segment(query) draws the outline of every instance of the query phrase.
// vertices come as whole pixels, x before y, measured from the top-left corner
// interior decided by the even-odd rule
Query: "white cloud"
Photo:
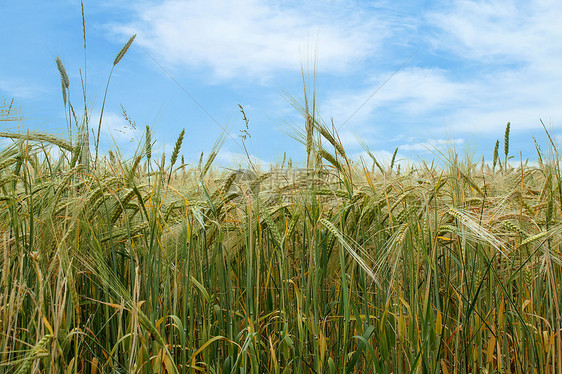
[[[474,88],[472,84],[457,82],[448,77],[443,69],[413,67],[398,73],[372,97],[371,96],[388,77],[390,73],[380,74],[371,79],[371,85],[355,93],[335,92],[323,107],[331,111],[329,115],[334,117],[337,126],[342,126],[349,118],[349,123],[362,122],[369,118],[379,109],[391,108],[396,111],[413,116],[423,115],[453,104],[458,105]],[[356,114],[352,114],[363,105],[364,105]]]
[[[411,151],[431,151],[439,149],[443,147],[447,147],[456,145],[460,145],[464,144],[464,139],[460,138],[455,139],[436,139],[425,142],[406,144],[400,145],[399,148],[400,150]]]
[[[167,0],[157,4],[144,3],[135,7],[137,14],[134,21],[128,24],[111,26],[114,31],[126,35],[138,33],[136,43],[156,56],[176,66],[210,67],[217,78],[231,78],[243,76],[261,79],[278,70],[299,71],[302,62],[307,60],[318,44],[319,71],[341,71],[372,53],[388,35],[385,25],[387,21],[374,15],[364,16],[359,8],[350,3],[331,3],[313,1],[304,3],[296,2],[245,0],[233,2],[228,0],[192,1]]]
[[[221,149],[217,155],[214,163],[220,166],[224,166],[233,167],[233,166],[248,167],[248,156],[243,153],[232,152],[227,150]],[[264,169],[270,167],[271,163],[251,154],[249,157],[253,165],[259,168]]]
[[[451,8],[444,11],[431,13],[427,15],[429,22],[441,30],[432,41],[436,47],[452,51],[456,54],[468,58],[480,60],[484,59],[496,62],[499,57],[506,64],[523,61],[533,64],[542,64],[545,60],[558,59],[562,53],[562,29],[560,22],[562,15],[562,9],[559,2],[554,0],[532,1],[497,1],[476,1],[460,0],[454,2]]]
[[[449,118],[451,124],[464,131],[479,132],[501,131],[507,121],[511,121],[513,131],[539,128],[539,118],[554,118],[558,127],[562,118],[559,96],[559,91],[562,84],[562,71],[559,67],[562,60],[562,23],[562,8],[558,1],[476,1],[458,0],[449,9],[429,14],[427,18],[438,31],[431,42],[437,50],[454,54],[475,66],[479,66],[482,70],[469,73],[474,85],[467,98],[466,105],[457,108],[457,113]]]

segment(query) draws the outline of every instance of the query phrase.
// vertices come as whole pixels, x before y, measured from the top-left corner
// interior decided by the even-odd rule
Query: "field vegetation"
[[[394,159],[385,164],[368,151],[370,158],[355,163],[349,158],[331,125],[325,124],[315,112],[313,96],[298,102],[304,121],[304,130],[294,135],[306,145],[306,168],[296,168],[287,159],[266,170],[250,165],[250,171],[230,171],[212,166],[223,139],[196,165],[187,165],[180,156],[184,134],[182,130],[171,155],[153,158],[151,130],[148,126],[134,156],[126,159],[116,148],[106,154],[98,154],[99,139],[90,152],[87,104],[77,117],[67,95],[69,84],[62,62],[58,60],[70,134],[65,138],[31,132],[0,133],[4,140],[0,155],[0,371],[59,373],[188,373],[199,372],[222,373],[464,373],[473,372],[562,373],[562,350],[560,325],[562,212],[562,178],[558,148],[549,134],[546,152],[536,145],[536,163],[509,157],[509,123],[503,138],[503,153],[498,140],[492,162],[458,156],[453,147],[436,153],[436,161],[407,165]],[[16,120],[9,102],[2,104],[0,121]]]

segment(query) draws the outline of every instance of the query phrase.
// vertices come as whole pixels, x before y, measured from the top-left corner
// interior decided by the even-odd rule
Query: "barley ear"
[[[203,178],[211,166],[214,160],[218,153],[218,150],[212,150],[206,162],[201,171],[201,177],[199,178],[203,179]]]
[[[177,160],[181,147],[185,133],[185,129],[182,129],[176,142],[171,156],[170,166],[170,170],[168,178],[168,185],[169,183],[171,178],[172,172],[173,167]]]
[[[507,123],[504,136],[504,156],[505,154],[503,170],[507,171],[508,169],[508,163],[509,157],[508,159],[509,147],[509,138],[510,126],[510,122],[507,122]]]
[[[305,125],[306,131],[306,143],[307,163],[307,167],[310,168],[311,158],[313,150],[313,139],[314,131],[313,120],[313,116],[307,112],[306,113],[306,121]]]
[[[497,140],[495,146],[493,154],[493,165],[492,170],[495,170],[495,166],[496,166],[498,160],[499,146],[499,140]]]
[[[113,65],[114,66],[116,66],[124,56],[133,42],[136,36],[136,34],[134,34],[122,48],[119,52],[115,58]]]
[[[82,20],[83,32],[84,50],[86,50],[86,31],[85,22],[84,5],[82,0],[81,2],[81,8]]]
[[[69,78],[62,62],[58,56],[56,58],[57,67],[61,76],[61,79],[63,84],[65,88],[68,88],[69,86]]]
[[[202,151],[201,153],[197,169],[198,169],[201,174],[201,170],[204,153]]]
[[[65,84],[63,77],[61,77],[62,94],[63,98],[64,105],[66,108],[67,102],[67,94]]]
[[[510,126],[510,122],[507,122],[504,138],[504,153],[506,158],[507,158],[509,151],[509,140]]]
[[[162,172],[163,171],[165,166],[165,153],[163,152],[162,154],[160,166]]]
[[[21,364],[16,373],[28,373],[30,370],[35,359],[42,357],[48,356],[49,352],[44,348],[50,341],[54,336],[50,334],[47,334],[40,339],[24,358]]]
[[[397,147],[394,152],[391,160],[390,166],[390,170],[392,170],[395,162],[396,154],[397,156],[398,147]]]
[[[182,129],[175,144],[171,157],[171,165],[169,166],[173,167],[173,166],[177,160],[181,147],[185,133],[185,129]]]
[[[549,196],[549,198],[547,204],[545,216],[546,226],[547,230],[548,230],[550,222],[551,222],[553,214],[553,200],[552,196]]]
[[[152,153],[152,149],[151,132],[149,125],[146,125],[146,140],[145,144],[146,152],[146,156],[149,163],[150,163],[150,161]]]

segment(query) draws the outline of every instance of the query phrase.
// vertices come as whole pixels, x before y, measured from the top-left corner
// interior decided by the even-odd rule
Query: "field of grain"
[[[228,170],[213,164],[224,138],[196,165],[185,164],[181,151],[185,131],[180,133],[171,155],[153,155],[153,135],[148,125],[133,157],[126,158],[116,148],[106,154],[98,153],[101,122],[89,124],[87,104],[78,116],[68,97],[69,80],[62,62],[57,58],[69,131],[67,138],[32,132],[1,132],[0,173],[0,371],[22,373],[341,373],[466,373],[473,372],[562,373],[562,341],[560,326],[562,211],[562,177],[558,147],[549,134],[544,152],[537,143],[535,162],[510,157],[508,124],[490,162],[458,156],[453,148],[435,153],[436,161],[407,165],[394,159],[384,163],[367,150],[370,159],[351,161],[334,130],[318,118],[312,98],[305,98],[300,107],[305,129],[294,136],[306,146],[306,167],[297,168],[287,159],[268,169]],[[0,124],[18,120],[9,101],[0,106]],[[134,36],[116,56],[113,67],[123,58]],[[88,136],[97,127],[97,139]]]
[[[504,158],[497,146],[492,165],[459,158],[452,151],[437,163],[400,167],[374,159],[351,163],[334,133],[311,115],[305,118],[308,168],[296,169],[284,162],[268,170],[226,172],[211,165],[220,144],[195,168],[179,163],[183,131],[171,156],[152,160],[150,127],[133,158],[126,160],[115,150],[83,164],[83,142],[34,133],[0,133],[7,140],[0,152],[0,326],[0,368],[8,372],[97,373],[122,372],[220,372],[224,373],[337,372],[561,372],[560,309],[562,179],[556,145],[553,141],[545,154],[537,145],[537,164],[509,162],[509,127],[504,138]],[[7,103],[2,108],[2,121],[13,119]]]

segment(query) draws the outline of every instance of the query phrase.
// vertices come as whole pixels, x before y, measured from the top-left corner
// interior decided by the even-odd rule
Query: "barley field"
[[[62,61],[57,60],[69,126],[69,137],[56,137],[45,133],[3,132],[0,153],[0,371],[14,373],[429,373],[562,373],[562,341],[560,326],[562,211],[562,178],[559,149],[547,130],[548,145],[536,145],[535,162],[510,157],[508,124],[491,162],[458,156],[453,147],[436,153],[436,162],[420,162],[414,165],[377,160],[369,150],[370,159],[351,161],[332,127],[321,121],[306,97],[301,108],[305,130],[294,135],[306,145],[306,167],[298,168],[286,159],[268,169],[230,170],[213,166],[224,137],[196,165],[186,164],[181,153],[184,131],[180,132],[172,154],[155,158],[152,148],[153,135],[148,125],[133,157],[126,158],[116,148],[106,154],[99,153],[99,138],[89,139],[88,116],[77,115],[66,95],[69,83]],[[9,102],[1,104],[1,123],[18,120]],[[133,37],[114,60],[115,68],[132,42]]]
[[[12,141],[0,151],[0,246],[2,250],[0,300],[0,368],[5,372],[94,373],[125,372],[212,372],[219,373],[342,372],[558,372],[561,368],[560,306],[562,180],[554,141],[545,155],[537,145],[538,163],[514,165],[496,154],[493,166],[449,155],[438,166],[425,163],[400,168],[373,160],[352,164],[334,133],[321,123],[307,117],[309,168],[297,169],[284,162],[266,171],[225,171],[211,166],[219,146],[195,168],[178,162],[183,131],[170,158],[152,159],[150,127],[134,158],[126,160],[114,151],[87,165],[78,161],[83,158],[80,142],[35,133],[0,133]],[[3,121],[11,119],[7,104],[2,106]]]

